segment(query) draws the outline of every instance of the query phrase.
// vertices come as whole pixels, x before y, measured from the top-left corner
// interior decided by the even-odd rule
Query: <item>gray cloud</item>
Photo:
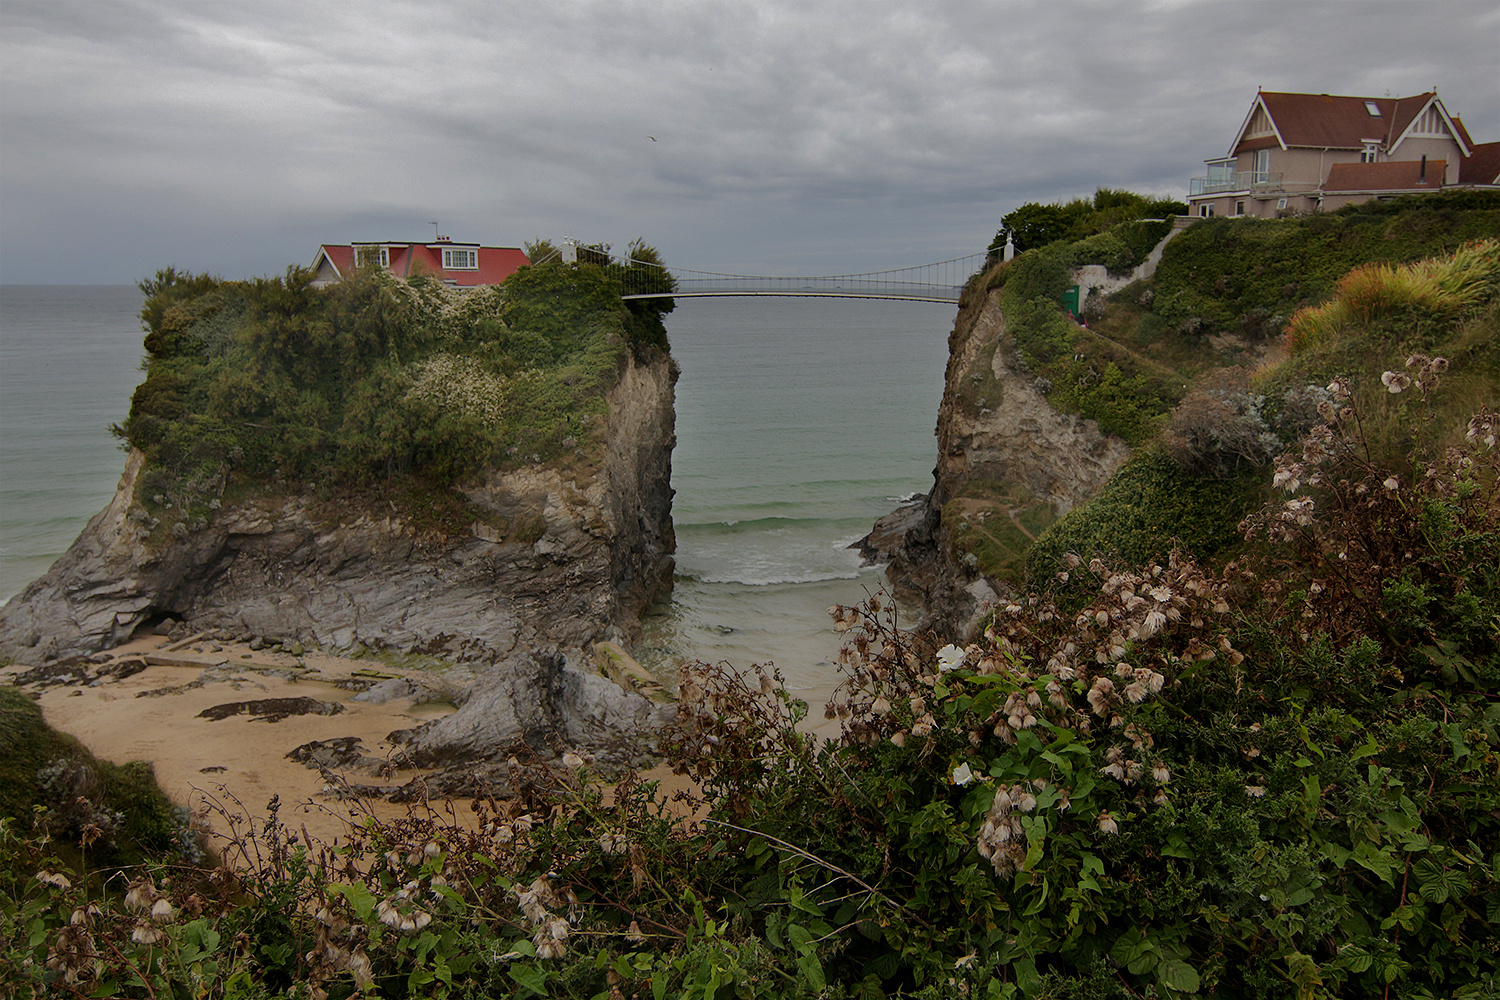
[[[453,238],[513,244],[542,235],[623,243],[642,235],[679,265],[740,272],[827,273],[917,264],[983,249],[1005,212],[1025,201],[1084,196],[1100,185],[1179,195],[1207,157],[1222,154],[1257,88],[1342,93],[1416,93],[1435,85],[1480,141],[1500,139],[1500,92],[1493,53],[1500,40],[1500,2],[1477,2],[1055,2],[598,2],[306,3],[289,0],[204,4],[173,0],[7,2],[0,10],[0,281],[130,282],[166,264],[236,276],[279,272],[326,240],[424,238],[432,218]]]

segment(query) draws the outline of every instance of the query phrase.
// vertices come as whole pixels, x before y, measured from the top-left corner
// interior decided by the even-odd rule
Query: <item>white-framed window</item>
[[[1278,199],[1277,208],[1279,210],[1285,210],[1288,206],[1288,200],[1285,196]]]
[[[453,248],[443,248],[442,253],[442,266],[444,270],[473,270],[478,268],[477,250]]]
[[[1203,203],[1199,205],[1199,217],[1205,218],[1214,216],[1214,206],[1210,203]]]
[[[1254,182],[1259,183],[1266,183],[1269,179],[1270,155],[1270,149],[1266,148],[1255,151],[1254,158]]]
[[[378,265],[383,268],[389,268],[389,251],[387,247],[363,246],[355,247],[356,266],[365,267]]]
[[[1377,118],[1382,117],[1380,109],[1376,102],[1367,100],[1364,104],[1369,116]]]
[[[1378,141],[1370,141],[1366,140],[1364,144],[1360,162],[1367,163],[1372,163],[1376,162],[1378,153],[1379,145]]]
[[[1234,216],[1245,216],[1245,203],[1242,199],[1235,202],[1235,207]]]

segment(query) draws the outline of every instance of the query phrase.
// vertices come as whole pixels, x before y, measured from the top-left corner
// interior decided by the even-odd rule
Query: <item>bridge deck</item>
[[[974,254],[965,257],[887,271],[825,276],[761,276],[719,273],[677,268],[664,268],[657,264],[611,257],[610,264],[619,269],[623,299],[632,300],[660,298],[731,297],[820,297],[956,303],[970,278],[983,267],[987,254]]]

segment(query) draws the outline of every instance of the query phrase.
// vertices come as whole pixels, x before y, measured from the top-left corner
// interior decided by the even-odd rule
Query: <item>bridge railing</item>
[[[946,302],[957,302],[964,286],[985,261],[987,254],[979,253],[944,261],[883,271],[821,276],[762,276],[721,273],[671,267],[610,255],[612,264],[618,266],[624,299],[688,297],[775,296],[872,298]]]

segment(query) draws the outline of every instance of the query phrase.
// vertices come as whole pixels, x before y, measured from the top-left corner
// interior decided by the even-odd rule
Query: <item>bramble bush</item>
[[[1061,573],[1085,598],[1066,607],[1044,588],[999,606],[965,647],[902,630],[881,598],[830,610],[844,639],[843,683],[824,710],[838,734],[824,739],[806,732],[807,708],[769,671],[688,664],[680,681],[679,722],[664,750],[698,790],[687,819],[671,812],[655,786],[629,778],[606,795],[574,754],[552,769],[517,753],[510,799],[476,798],[467,817],[430,808],[398,823],[364,819],[339,848],[309,843],[279,823],[228,827],[218,869],[152,866],[97,889],[67,871],[46,840],[9,821],[0,827],[8,880],[0,897],[0,972],[20,996],[401,996],[990,998],[1267,997],[1487,998],[1500,986],[1500,703],[1500,415],[1482,409],[1442,451],[1417,453],[1396,470],[1371,458],[1352,384],[1332,382],[1312,433],[1276,463],[1274,486],[1290,495],[1244,521],[1253,546],[1220,571],[1181,553],[1138,567],[1065,553]],[[1422,421],[1450,373],[1442,358],[1420,356],[1380,379],[1401,420]]]

